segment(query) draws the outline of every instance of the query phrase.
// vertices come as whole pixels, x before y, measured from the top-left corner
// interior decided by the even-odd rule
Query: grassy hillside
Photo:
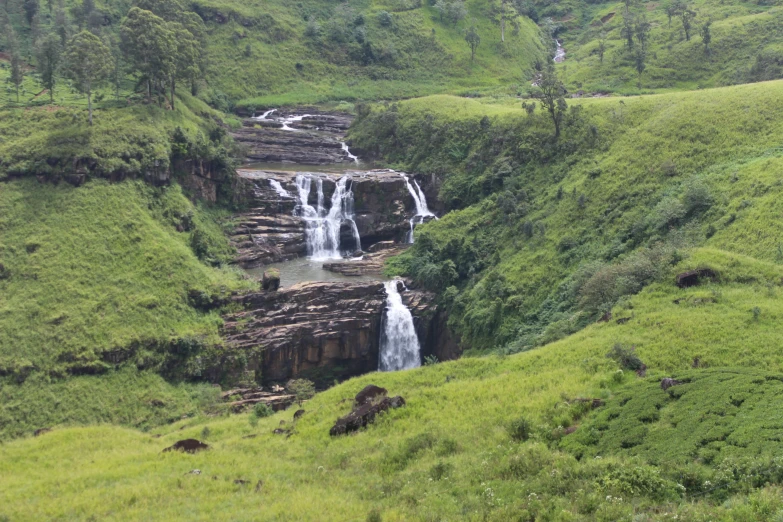
[[[623,30],[626,9],[624,2],[595,2],[571,1],[539,6],[539,16],[552,16],[567,53],[566,61],[558,66],[571,91],[632,93],[671,90],[695,89],[783,78],[783,12],[779,1],[749,3],[697,0],[686,3],[695,14],[692,24],[690,40],[686,39],[681,16],[675,15],[670,22],[665,10],[675,2],[632,2],[628,17],[639,19],[643,16],[651,26],[646,52],[646,69],[643,74],[640,88],[634,62],[625,45]],[[710,31],[711,40],[708,51],[701,33],[706,22],[711,22]],[[599,47],[603,39],[605,48],[603,63],[600,59]]]
[[[310,0],[295,2],[280,0],[196,0],[186,4],[206,22],[208,62],[206,75],[200,84],[200,96],[218,108],[229,109],[240,100],[239,106],[247,108],[287,104],[400,98],[442,92],[460,92],[479,89],[504,89],[528,80],[533,62],[550,52],[542,41],[538,27],[526,17],[515,17],[507,22],[506,41],[501,44],[499,5],[495,0],[467,0],[468,15],[456,24],[441,20],[429,2],[400,0],[352,0],[345,2]],[[116,40],[118,27],[132,3],[124,0],[95,1],[104,21],[93,29],[109,40]],[[8,20],[20,36],[24,56],[34,67],[32,29],[25,18],[21,0],[9,0]],[[470,61],[470,49],[464,39],[465,30],[474,21],[481,39],[475,62]],[[42,30],[52,30],[57,14],[42,6],[37,22]],[[24,85],[24,98],[27,102],[43,90],[33,79],[34,69],[29,70],[31,78]],[[62,101],[75,97],[66,81],[58,96]],[[15,94],[7,89],[0,93],[0,102],[15,102]],[[130,76],[122,85],[123,95],[134,88]],[[8,43],[0,37],[0,51],[7,50]],[[69,11],[80,2],[66,0]]]
[[[321,393],[303,406],[307,411],[290,438],[270,433],[282,422],[291,423],[291,410],[257,422],[247,415],[216,418],[196,417],[156,431],[161,439],[122,428],[102,427],[56,430],[39,438],[14,441],[0,447],[0,512],[11,520],[108,518],[170,520],[223,518],[263,520],[673,520],[763,521],[782,515],[778,452],[758,452],[762,438],[749,445],[739,432],[723,441],[721,449],[695,447],[688,439],[658,437],[655,456],[642,451],[635,457],[613,442],[611,430],[599,436],[589,459],[572,450],[570,441],[625,404],[615,423],[645,415],[651,402],[621,400],[644,392],[659,401],[668,395],[656,386],[661,377],[692,379],[693,384],[670,388],[682,401],[669,401],[649,430],[664,429],[683,415],[693,416],[691,394],[704,393],[706,385],[724,391],[709,403],[715,419],[730,389],[720,375],[736,374],[749,380],[779,382],[783,364],[779,350],[781,270],[777,265],[710,249],[698,249],[688,259],[668,269],[667,276],[688,268],[709,266],[720,274],[722,282],[685,290],[678,289],[669,281],[650,286],[615,312],[632,320],[594,325],[573,336],[537,350],[508,357],[470,358],[411,371],[363,376]],[[408,406],[388,414],[364,432],[330,439],[328,431],[335,418],[349,411],[349,398],[369,382],[405,396]],[[758,411],[780,411],[780,394],[766,392],[732,406],[746,433],[762,423],[771,445],[780,434],[779,414],[759,418]],[[640,379],[605,356],[617,342],[632,347],[648,367],[648,378]],[[197,455],[160,453],[163,448],[184,437],[204,438],[213,448]],[[574,398],[607,399],[607,405],[591,412]],[[694,356],[709,370],[691,370]],[[567,428],[579,425],[574,435],[565,435]],[[32,459],[47,466],[29,466]],[[753,306],[762,310],[754,319]]]
[[[4,376],[3,403],[2,435],[16,434],[38,428],[32,421],[43,423],[65,418],[71,410],[66,397],[60,405],[30,392],[40,385],[70,376],[104,374],[120,364],[157,371],[174,378],[199,376],[202,370],[194,361],[220,343],[217,333],[220,320],[218,311],[203,311],[198,296],[219,296],[248,285],[232,270],[211,268],[206,262],[228,258],[228,246],[215,220],[218,212],[191,204],[178,186],[156,189],[139,182],[110,183],[97,180],[78,188],[66,184],[54,185],[27,179],[3,183],[0,192],[0,264],[2,268],[0,291],[4,297],[0,311],[0,375]],[[13,383],[20,383],[34,375],[36,384],[17,388]],[[72,421],[101,420],[101,415],[91,418],[78,415]],[[110,410],[117,405],[108,400],[97,409]],[[47,390],[47,395],[60,388],[67,394],[68,385],[63,384]],[[202,262],[194,252],[194,246],[206,256]]]
[[[554,143],[551,119],[539,109],[533,116],[503,100],[467,100],[450,97],[434,97],[406,102],[367,114],[352,132],[354,147],[380,155],[401,168],[440,175],[444,180],[439,195],[455,211],[420,229],[416,247],[396,261],[394,270],[410,274],[432,288],[440,290],[452,310],[452,322],[472,348],[486,349],[504,345],[508,351],[524,350],[570,334],[600,317],[617,301],[656,280],[694,246],[707,245],[775,262],[781,262],[780,223],[775,219],[781,188],[780,112],[783,83],[775,82],[714,90],[624,99],[595,99],[572,102],[562,139]]]

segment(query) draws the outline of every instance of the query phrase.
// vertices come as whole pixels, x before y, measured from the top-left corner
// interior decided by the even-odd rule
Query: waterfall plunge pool
[[[274,268],[280,270],[281,287],[286,288],[302,282],[350,282],[373,281],[383,281],[388,280],[379,274],[371,274],[356,276],[347,276],[339,273],[328,271],[322,268],[324,261],[317,261],[303,257],[283,262],[270,264],[255,268],[249,268],[244,270],[251,276],[258,279],[262,278],[264,272]]]

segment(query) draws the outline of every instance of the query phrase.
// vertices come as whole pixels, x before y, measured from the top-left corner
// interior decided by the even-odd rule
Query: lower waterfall
[[[382,321],[379,361],[379,371],[396,371],[414,368],[421,366],[420,351],[420,345],[415,329],[411,312],[404,304],[397,285],[402,284],[398,279],[385,283],[387,298],[387,305]]]

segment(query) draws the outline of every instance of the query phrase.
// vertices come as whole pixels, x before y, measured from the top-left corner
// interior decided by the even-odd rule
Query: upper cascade
[[[404,304],[398,286],[404,284],[398,280],[394,280],[384,283],[387,295],[386,309],[383,318],[381,333],[379,360],[379,371],[388,372],[416,368],[421,366],[421,348],[414,324],[411,312]]]
[[[412,244],[415,242],[414,235],[414,231],[415,225],[423,223],[425,218],[430,217],[438,219],[429,209],[427,204],[426,197],[424,193],[416,180],[413,181],[415,188],[410,182],[407,176],[403,174],[401,174],[405,181],[408,190],[414,200],[416,208],[416,214],[410,219],[410,231],[408,237],[408,243]]]
[[[361,239],[354,218],[354,197],[351,184],[349,186],[350,176],[344,176],[338,180],[328,210],[324,203],[323,178],[315,177],[317,200],[315,208],[309,204],[310,194],[314,177],[300,173],[296,178],[298,203],[293,215],[303,218],[306,224],[305,233],[308,256],[314,260],[326,260],[342,258],[340,240],[340,229],[343,222],[347,222],[351,227],[355,244],[353,250],[361,250]]]

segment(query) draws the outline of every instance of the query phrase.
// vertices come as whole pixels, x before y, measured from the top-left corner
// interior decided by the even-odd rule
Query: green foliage
[[[627,347],[621,344],[615,344],[607,355],[611,359],[615,360],[619,364],[622,369],[633,371],[641,370],[646,367],[642,361],[635,352],[635,347]]]
[[[87,96],[89,115],[89,125],[93,124],[92,99],[93,88],[99,85],[109,77],[112,67],[113,58],[109,49],[98,37],[87,31],[82,31],[73,37],[68,43],[63,56],[65,64],[64,72],[66,76],[74,81],[75,86],[79,91]]]
[[[287,390],[296,397],[296,399],[300,404],[304,401],[312,398],[315,394],[315,387],[313,382],[306,379],[293,379],[286,386]]]
[[[252,414],[259,419],[268,417],[274,414],[274,412],[270,406],[265,403],[258,403],[254,405]]]
[[[532,426],[529,420],[524,417],[519,417],[511,422],[508,427],[509,436],[510,436],[512,440],[519,442],[525,442],[531,437]]]

